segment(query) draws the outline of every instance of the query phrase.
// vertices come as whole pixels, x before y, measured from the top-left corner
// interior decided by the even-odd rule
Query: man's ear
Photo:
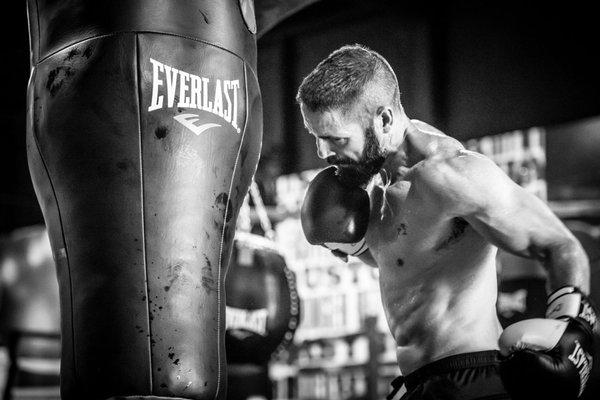
[[[391,129],[391,127],[394,121],[394,116],[393,111],[391,107],[381,107],[377,110],[378,112],[378,116],[381,120],[382,125],[383,133],[388,133]]]

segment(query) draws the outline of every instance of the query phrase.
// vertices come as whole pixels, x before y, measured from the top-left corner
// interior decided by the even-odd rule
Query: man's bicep
[[[566,227],[544,202],[515,183],[497,167],[489,168],[489,164],[480,165],[475,174],[466,173],[468,185],[464,189],[470,195],[463,198],[468,207],[456,207],[457,210],[468,210],[463,214],[454,215],[463,218],[488,241],[509,252],[542,261],[549,273],[550,288],[557,289],[563,286],[575,286],[587,293],[589,289],[589,263],[581,245]]]
[[[439,205],[448,218],[462,217],[490,242],[512,253],[528,257],[539,257],[540,253],[568,237],[569,232],[543,201],[516,184],[492,160],[478,153],[463,151],[460,155],[441,163],[432,163],[430,168],[423,168],[419,176],[422,180],[419,188],[429,202]]]

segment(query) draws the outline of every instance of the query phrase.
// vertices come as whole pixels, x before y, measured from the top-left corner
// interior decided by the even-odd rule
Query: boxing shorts
[[[504,400],[510,398],[503,385],[499,373],[499,351],[482,351],[454,355],[430,363],[405,376],[400,376],[393,380],[391,384],[393,388],[386,400],[415,400],[419,399],[470,400]]]

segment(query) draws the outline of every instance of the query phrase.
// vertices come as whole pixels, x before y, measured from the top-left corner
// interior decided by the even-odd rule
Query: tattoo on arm
[[[452,244],[458,241],[463,235],[466,229],[469,225],[467,221],[461,218],[454,218],[452,230],[448,238],[441,242],[435,249],[437,251],[447,248]]]

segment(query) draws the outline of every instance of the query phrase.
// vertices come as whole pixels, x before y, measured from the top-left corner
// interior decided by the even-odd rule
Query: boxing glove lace
[[[367,192],[358,186],[353,186],[343,183],[338,177],[338,168],[331,166],[320,171],[310,183],[301,208],[301,222],[304,234],[310,244],[317,245],[322,245],[338,254],[340,252],[350,255],[357,256],[363,253],[368,249],[364,237],[367,232],[370,209],[370,202]]]
[[[547,303],[546,319],[530,319],[521,321],[511,325],[504,330],[499,341],[500,351],[503,357],[500,367],[501,377],[506,388],[514,399],[576,399],[583,393],[592,368],[593,356],[593,332],[596,321],[596,313],[588,298],[576,288],[568,286],[559,289],[549,296]]]

